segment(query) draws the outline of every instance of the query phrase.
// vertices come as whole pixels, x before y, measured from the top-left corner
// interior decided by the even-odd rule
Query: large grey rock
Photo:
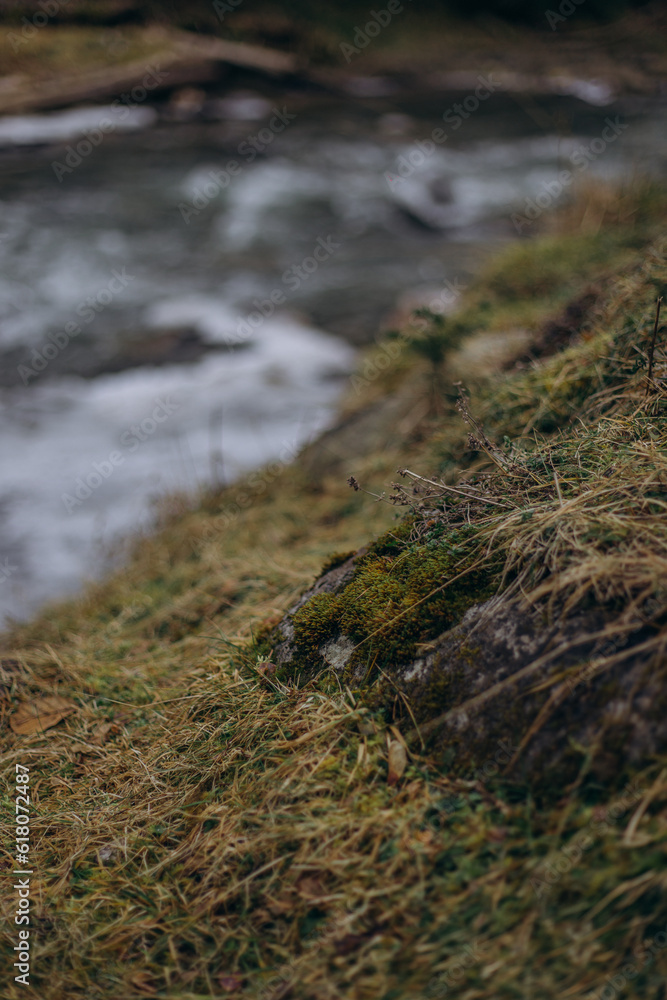
[[[500,597],[470,608],[459,625],[430,642],[428,653],[396,668],[393,680],[409,701],[418,725],[410,735],[414,743],[419,737],[450,760],[456,771],[467,772],[494,760],[500,740],[522,749],[513,755],[512,770],[527,776],[564,768],[575,771],[590,752],[592,769],[603,779],[627,761],[639,762],[667,744],[667,718],[663,661],[660,670],[646,646],[656,631],[644,628],[609,639],[611,617],[601,609],[575,613],[547,624],[543,609],[533,609]]]
[[[627,761],[639,762],[667,745],[667,706],[664,657],[656,659],[650,640],[656,640],[656,628],[640,627],[630,632],[614,631],[612,614],[602,609],[579,611],[548,622],[545,611],[501,596],[471,607],[456,626],[433,638],[410,662],[382,665],[384,677],[370,676],[369,703],[389,707],[415,750],[422,744],[454,773],[470,776],[501,761],[516,776],[547,781],[557,771],[560,779],[574,779],[584,764],[605,781]],[[343,590],[351,580],[361,551],[323,576],[298,600],[279,627],[274,659],[287,673],[298,670],[292,616],[316,594]],[[349,684],[362,686],[367,671],[353,666],[354,642],[344,634],[328,638],[319,649],[320,662],[311,664],[313,670],[332,668]],[[499,756],[498,747],[513,748]]]

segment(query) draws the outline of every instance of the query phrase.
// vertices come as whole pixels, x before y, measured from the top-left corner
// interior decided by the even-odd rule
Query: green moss
[[[449,531],[440,538],[428,538],[420,544],[409,544],[405,539],[409,526],[403,525],[399,534],[392,532],[383,535],[358,562],[354,577],[340,592],[314,595],[293,618],[298,661],[307,660],[310,665],[320,660],[319,651],[323,644],[344,634],[359,647],[350,665],[354,667],[371,662],[379,666],[407,662],[413,655],[418,644],[450,628],[458,622],[469,607],[493,594],[499,579],[499,564],[489,565],[472,570],[476,557],[475,532],[467,528]],[[446,582],[464,574],[449,586]]]
[[[314,595],[295,615],[294,622],[297,643],[301,647],[307,647],[308,651],[314,652],[325,642],[335,634],[338,601],[336,595],[328,593]]]

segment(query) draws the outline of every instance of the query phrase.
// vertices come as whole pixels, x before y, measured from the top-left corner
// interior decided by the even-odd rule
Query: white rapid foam
[[[157,112],[149,106],[129,108],[121,105],[79,108],[41,115],[19,115],[0,118],[0,145],[13,146],[64,142],[85,137],[86,132],[100,129],[102,121],[105,129],[122,132],[145,128],[157,120]]]
[[[135,369],[85,382],[71,377],[32,384],[28,390],[7,390],[0,397],[4,429],[0,441],[0,464],[4,471],[0,501],[0,534],[6,545],[0,553],[0,614],[27,613],[51,596],[76,590],[83,578],[96,576],[105,566],[100,558],[100,542],[108,543],[148,521],[152,497],[172,491],[191,490],[212,479],[212,461],[227,479],[272,459],[288,460],[329,421],[344,375],[352,366],[353,352],[342,341],[307,327],[285,315],[266,320],[243,350],[209,354],[193,365]],[[173,316],[173,306],[166,302],[155,310]]]

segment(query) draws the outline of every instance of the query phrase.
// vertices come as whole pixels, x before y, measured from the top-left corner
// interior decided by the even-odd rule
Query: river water
[[[527,198],[552,210],[559,171],[616,178],[638,169],[663,173],[667,140],[665,104],[612,103],[603,88],[582,86],[581,94],[522,99],[495,92],[467,117],[452,111],[462,92],[405,93],[389,81],[357,80],[348,97],[247,86],[221,93],[186,91],[168,105],[137,108],[120,120],[117,109],[90,108],[0,120],[0,543],[0,618],[26,616],[46,601],[73,592],[106,569],[120,539],[150,524],[155,498],[176,491],[192,493],[271,459],[288,460],[329,422],[355,362],[355,348],[369,341],[412,301],[447,303],[493,248],[518,236],[511,213],[524,213]],[[432,142],[432,130],[440,126],[447,138]]]

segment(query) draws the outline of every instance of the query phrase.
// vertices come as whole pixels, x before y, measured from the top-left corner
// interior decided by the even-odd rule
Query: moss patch
[[[418,543],[400,540],[393,531],[382,536],[358,562],[353,579],[338,593],[316,594],[293,617],[294,637],[297,648],[296,667],[321,663],[320,646],[345,634],[358,647],[347,668],[353,674],[360,665],[368,663],[381,667],[406,663],[411,659],[418,644],[450,628],[459,621],[468,608],[492,595],[500,579],[498,562],[479,566],[474,554],[475,531],[462,528],[444,534],[437,530]]]

